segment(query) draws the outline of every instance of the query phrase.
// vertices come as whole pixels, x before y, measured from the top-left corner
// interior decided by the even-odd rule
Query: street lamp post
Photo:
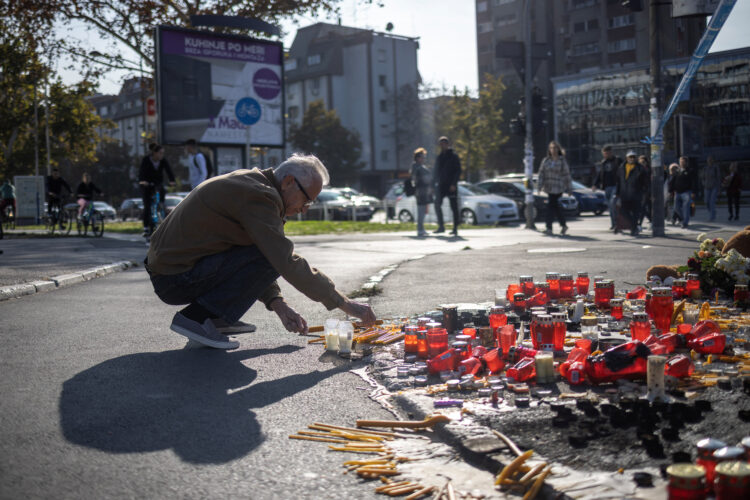
[[[533,0],[525,0],[525,47],[524,54],[525,58],[524,69],[524,84],[525,128],[524,157],[526,191],[525,198],[525,212],[526,224],[525,228],[535,230],[534,218],[533,171],[533,161],[532,114],[532,98],[531,93],[532,64],[531,9],[531,4]]]

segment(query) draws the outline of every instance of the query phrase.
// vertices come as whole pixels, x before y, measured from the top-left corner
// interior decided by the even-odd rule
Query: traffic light
[[[643,10],[643,4],[642,0],[622,0],[621,4],[624,8],[628,9],[632,12],[639,12]]]

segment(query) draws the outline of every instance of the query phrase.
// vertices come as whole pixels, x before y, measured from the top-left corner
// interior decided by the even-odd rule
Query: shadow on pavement
[[[243,360],[268,354],[282,354],[294,352],[302,347],[286,345],[277,348],[232,352],[203,349],[180,350],[157,353],[138,353],[111,359],[86,370],[63,383],[59,406],[61,428],[66,439],[75,444],[113,453],[136,453],[171,449],[186,462],[199,464],[228,462],[243,457],[264,441],[264,436],[252,408],[261,408],[308,389],[327,377],[349,369],[340,367],[289,376],[252,385],[257,376],[257,371],[242,364]]]

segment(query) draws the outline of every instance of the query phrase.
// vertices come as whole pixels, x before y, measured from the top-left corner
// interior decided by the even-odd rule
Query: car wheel
[[[409,223],[414,222],[414,217],[408,210],[404,209],[399,212],[398,218],[400,222],[405,223]]]
[[[472,210],[468,209],[461,210],[461,220],[462,224],[467,225],[477,225],[477,219],[475,214]]]
[[[601,210],[595,210],[594,213],[597,217],[598,216],[603,214],[605,210],[603,209],[599,209]]]

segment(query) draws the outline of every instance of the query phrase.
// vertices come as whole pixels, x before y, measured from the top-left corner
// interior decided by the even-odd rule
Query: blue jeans
[[[681,193],[675,193],[675,206],[674,210],[682,219],[682,226],[687,227],[689,223],[690,217],[690,210],[692,199],[692,191],[688,191]]]
[[[615,208],[616,198],[615,196],[616,192],[616,186],[609,186],[604,189],[611,221],[611,226],[616,226],[615,213],[616,215],[616,206]]]
[[[711,221],[715,220],[716,216],[716,203],[718,195],[718,188],[711,188],[704,191],[706,207],[709,213]]]
[[[176,275],[162,275],[149,272],[155,292],[163,302],[172,305],[198,303],[210,312],[224,319],[229,323],[233,323],[240,319],[244,314],[272,283],[278,278],[279,274],[254,245],[233,247],[228,250],[201,258],[192,269]]]

